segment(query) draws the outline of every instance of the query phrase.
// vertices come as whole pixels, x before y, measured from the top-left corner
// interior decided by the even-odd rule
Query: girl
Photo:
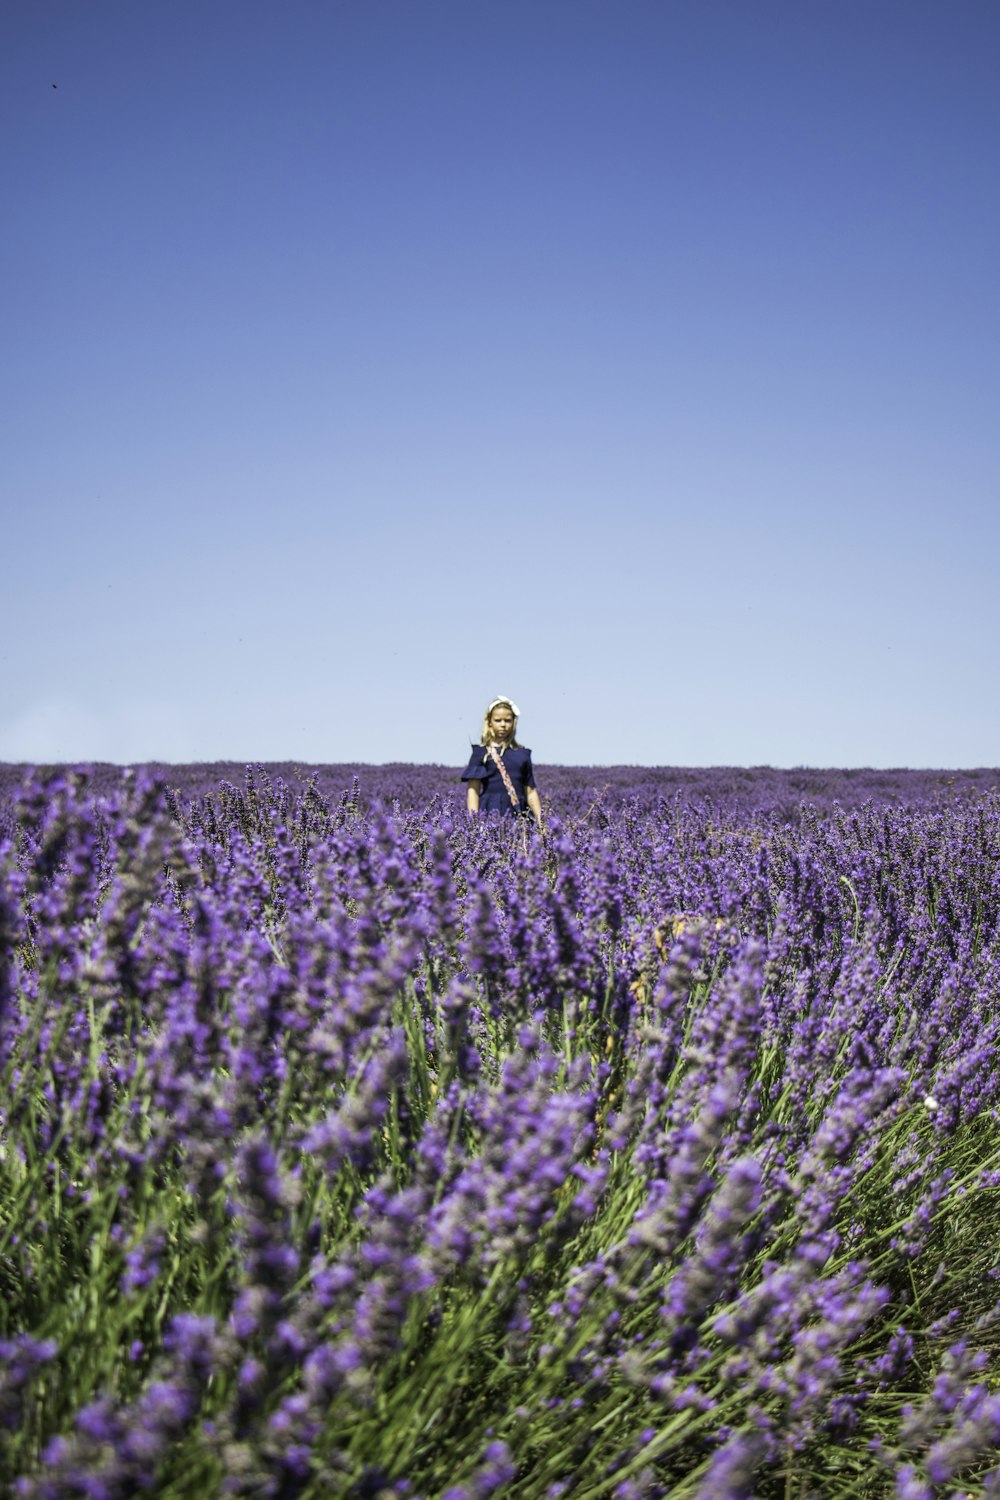
[[[535,784],[530,750],[517,744],[515,733],[519,710],[507,696],[499,696],[488,705],[484,717],[481,744],[474,748],[469,764],[461,779],[468,783],[467,810],[473,816],[480,812],[493,812],[515,816],[530,811],[537,825],[542,826],[541,803]]]

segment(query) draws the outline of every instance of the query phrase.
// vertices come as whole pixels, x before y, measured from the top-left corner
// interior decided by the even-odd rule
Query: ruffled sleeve
[[[484,762],[485,749],[481,746],[475,746],[471,754],[468,766],[461,776],[461,781],[484,780],[487,774],[487,768]]]

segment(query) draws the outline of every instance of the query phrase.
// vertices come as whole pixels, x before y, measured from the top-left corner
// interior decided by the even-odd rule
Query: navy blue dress
[[[530,748],[506,748],[502,753],[503,764],[519,798],[519,808],[515,809],[492,756],[481,745],[474,748],[467,768],[462,774],[461,781],[479,781],[482,785],[479,804],[480,812],[497,812],[511,815],[527,811],[526,790],[535,786]]]

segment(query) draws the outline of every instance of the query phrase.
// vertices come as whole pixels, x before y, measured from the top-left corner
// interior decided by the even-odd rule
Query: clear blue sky
[[[268,759],[462,762],[490,696],[512,693],[537,760],[576,763],[973,766],[1000,764],[997,559],[1000,554],[1000,9],[995,0],[167,0],[10,0],[0,17],[0,490],[3,548],[0,759]]]

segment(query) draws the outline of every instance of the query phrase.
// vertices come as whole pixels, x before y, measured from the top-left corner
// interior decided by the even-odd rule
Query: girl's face
[[[514,717],[509,707],[499,705],[491,711],[489,723],[495,737],[499,741],[504,742],[510,738],[514,727]]]

